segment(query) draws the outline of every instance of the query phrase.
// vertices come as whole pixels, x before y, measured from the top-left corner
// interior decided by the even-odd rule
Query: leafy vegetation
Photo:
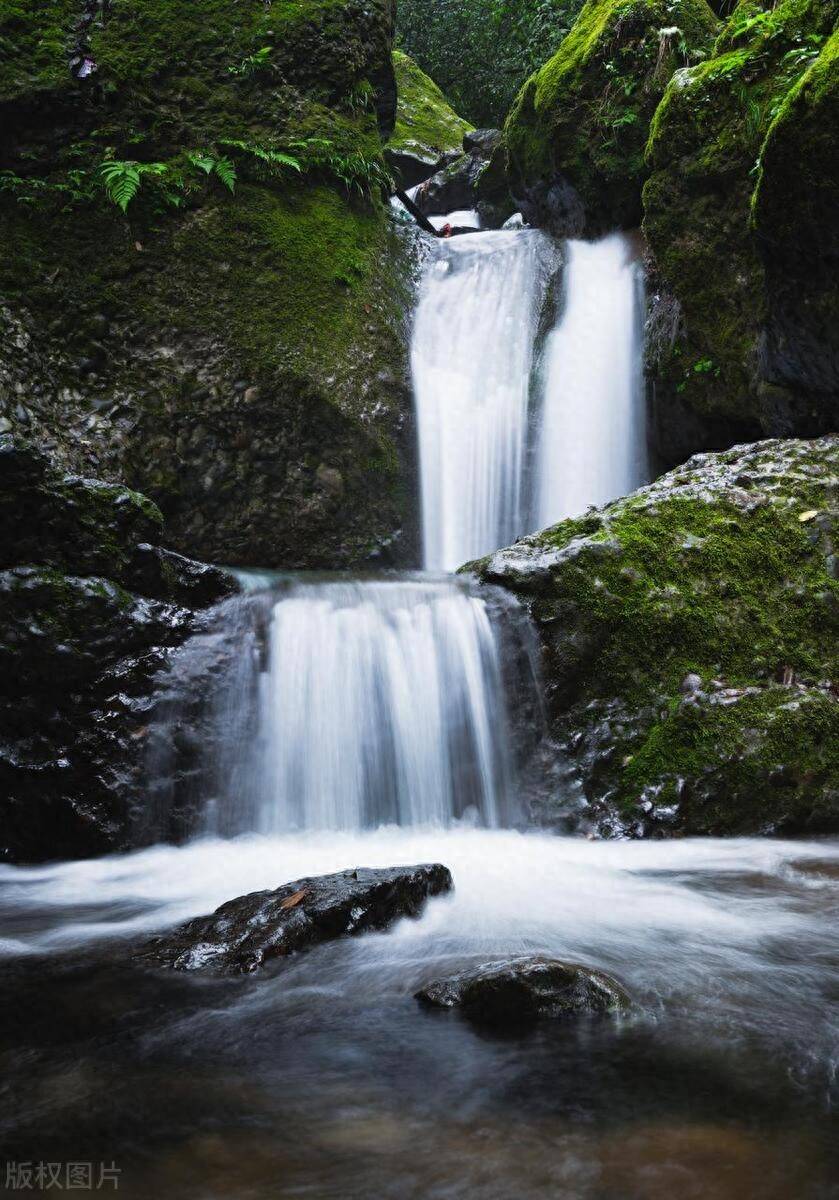
[[[581,0],[400,0],[397,17],[397,30],[401,46],[440,87],[458,113],[478,126],[500,126],[522,82],[558,48],[582,5]]]

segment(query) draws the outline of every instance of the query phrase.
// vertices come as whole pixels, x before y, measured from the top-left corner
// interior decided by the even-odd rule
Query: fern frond
[[[221,156],[213,161],[213,169],[218,177],[231,193],[235,193],[235,187],[237,175],[235,166],[231,159],[225,156]]]
[[[109,160],[101,165],[100,170],[106,192],[110,200],[115,204],[125,213],[129,204],[138,191],[141,185],[141,174],[139,164],[131,161]]]
[[[215,159],[204,151],[196,151],[188,154],[188,158],[191,164],[198,168],[208,175],[213,171],[215,164]]]

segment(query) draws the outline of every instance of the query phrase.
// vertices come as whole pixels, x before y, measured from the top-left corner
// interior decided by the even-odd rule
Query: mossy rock
[[[0,368],[0,428],[26,434],[58,454],[68,468],[127,484],[152,496],[165,513],[177,549],[225,563],[337,567],[376,558],[415,562],[414,443],[405,332],[412,285],[412,257],[389,217],[379,183],[386,178],[382,150],[395,116],[391,4],[386,0],[275,0],[207,0],[183,6],[156,0],[113,0],[85,27],[75,6],[12,7],[0,20],[0,36],[10,51],[0,66],[0,150],[10,173],[0,178],[0,237],[9,249],[0,266],[0,321],[5,335]],[[97,167],[107,158],[166,164],[165,183],[148,176],[124,216],[105,197]],[[198,151],[231,157],[239,174],[232,196],[216,173],[205,174],[189,160]],[[249,148],[283,151],[300,164],[271,169]],[[85,78],[72,76],[68,65],[81,46],[93,67]]]
[[[768,441],[699,457],[625,499],[527,538],[473,566],[484,581],[508,587],[525,600],[544,644],[546,690],[555,732],[576,765],[587,799],[584,818],[603,831],[709,833],[839,829],[839,650],[839,437],[809,441]]]
[[[635,227],[641,219],[641,188],[647,173],[644,154],[649,124],[662,93],[675,68],[707,52],[719,23],[704,0],[588,0],[571,30],[551,59],[524,84],[504,126],[513,195],[523,198],[526,214],[568,236],[593,235],[618,227]]]
[[[674,462],[692,449],[721,447],[742,436],[816,434],[835,427],[835,412],[802,370],[784,369],[782,358],[798,359],[814,351],[824,361],[829,335],[815,331],[802,339],[794,326],[789,335],[799,344],[775,349],[775,363],[766,358],[765,327],[772,318],[774,282],[767,279],[763,261],[773,260],[767,228],[765,257],[751,231],[752,196],[764,141],[770,128],[791,130],[809,103],[791,100],[803,83],[801,78],[836,20],[836,5],[819,0],[786,0],[769,10],[749,0],[733,12],[707,61],[675,73],[651,124],[647,158],[651,174],[644,188],[644,229],[654,260],[652,329],[650,364],[654,388],[654,434],[664,458]],[[763,189],[763,204],[784,212],[791,295],[808,276],[812,259],[796,261],[790,231],[806,220],[810,203],[804,180],[824,172],[824,184],[816,183],[814,195],[822,194],[822,236],[829,246],[836,246],[835,205],[823,204],[835,183],[834,154],[804,166],[792,155],[779,170],[781,155],[770,149],[769,160],[779,172],[773,201],[774,176],[771,172]],[[821,325],[830,302],[829,288],[821,284]],[[817,119],[829,121],[829,102]],[[798,185],[786,186],[794,175]]]
[[[395,127],[386,147],[386,156],[405,187],[413,186],[433,173],[447,154],[458,153],[462,150],[463,136],[474,127],[456,114],[435,82],[419,68],[409,55],[394,49],[393,60],[397,84],[397,110]]]
[[[836,207],[839,194],[839,161],[835,141],[839,120],[839,30],[827,40],[817,58],[789,90],[770,125],[761,150],[757,184],[752,200],[753,225],[767,283],[767,311],[763,372],[771,384],[800,399],[795,422],[835,422],[839,415],[839,226]]]

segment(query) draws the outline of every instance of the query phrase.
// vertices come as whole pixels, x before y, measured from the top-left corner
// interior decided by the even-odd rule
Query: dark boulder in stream
[[[530,1023],[540,1018],[559,1018],[617,1013],[627,1010],[630,1004],[628,995],[617,981],[598,970],[579,964],[538,956],[491,962],[428,984],[416,993],[416,998],[429,1007],[443,1009],[458,1009],[464,1016],[478,1024],[512,1027]]]
[[[396,868],[357,868],[328,875],[300,879],[273,890],[255,892],[225,903],[209,916],[199,917],[146,945],[136,956],[139,961],[180,970],[206,970],[221,974],[252,973],[272,958],[285,957],[330,939],[373,930],[384,930],[401,917],[417,917],[428,898],[453,890],[451,872],[440,863]]]

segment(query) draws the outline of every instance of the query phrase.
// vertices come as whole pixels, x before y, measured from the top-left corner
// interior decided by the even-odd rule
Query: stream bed
[[[839,1196],[839,944],[839,842],[748,839],[609,843],[459,825],[446,830],[420,827],[205,840],[87,862],[1,870],[3,1143],[8,1160],[116,1162],[123,1196],[221,1198],[264,1197],[525,1200],[744,1200],[820,1200]],[[146,935],[249,891],[349,866],[386,866],[441,860],[453,870],[456,891],[389,931],[328,944],[239,981],[142,970],[130,963],[130,948]],[[623,1021],[547,1022],[513,1037],[477,1032],[455,1014],[423,1012],[412,995],[423,982],[467,963],[534,951],[580,961],[611,971],[629,988],[638,1010]]]

